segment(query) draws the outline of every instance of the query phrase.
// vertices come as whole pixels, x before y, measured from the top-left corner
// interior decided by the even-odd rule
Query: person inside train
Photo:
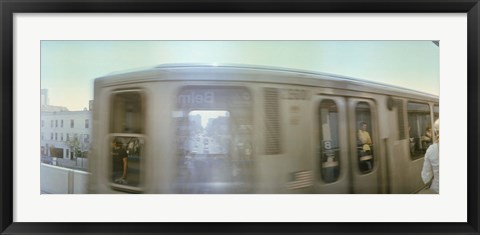
[[[425,184],[430,184],[430,190],[435,193],[439,193],[439,119],[437,119],[434,124],[434,128],[436,139],[434,143],[428,147],[425,156],[424,164],[422,169],[421,174],[422,179]]]
[[[367,130],[368,126],[366,122],[362,122],[361,121],[360,126],[358,133],[358,140],[360,144],[360,148],[358,156],[360,161],[359,165],[362,172],[368,172],[372,169],[373,165],[372,150],[372,141],[369,133]]]
[[[368,152],[366,151],[371,151],[371,149],[372,141],[369,133],[367,130],[367,123],[363,122],[360,123],[360,128],[358,132],[358,138],[360,143],[361,143],[363,151]]]
[[[115,141],[115,146],[113,150],[113,178],[115,183],[123,184],[127,184],[127,168],[128,156],[126,151],[123,147],[123,143],[119,141]]]

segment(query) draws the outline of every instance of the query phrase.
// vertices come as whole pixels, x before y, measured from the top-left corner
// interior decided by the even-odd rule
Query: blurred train
[[[139,193],[196,194],[205,193],[244,194],[257,193],[262,194],[327,193],[394,194],[417,193],[425,187],[420,175],[426,150],[435,138],[429,129],[439,116],[439,100],[437,96],[402,88],[334,75],[278,68],[232,65],[179,65],[173,64],[155,67],[150,69],[113,74],[96,79],[94,85],[93,132],[92,156],[89,161],[91,174],[89,189],[91,193]]]

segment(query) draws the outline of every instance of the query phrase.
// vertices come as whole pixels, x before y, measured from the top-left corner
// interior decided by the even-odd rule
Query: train
[[[120,193],[173,194],[405,194],[418,193],[427,187],[420,176],[427,147],[436,139],[431,131],[434,121],[439,118],[439,97],[419,91],[338,75],[285,68],[245,65],[165,64],[150,68],[109,74],[94,80],[93,123],[91,153],[89,160],[90,175],[88,189],[90,193],[111,194]]]

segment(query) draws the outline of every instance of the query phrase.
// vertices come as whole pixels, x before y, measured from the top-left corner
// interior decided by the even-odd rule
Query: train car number
[[[282,89],[281,96],[282,99],[293,100],[305,100],[309,99],[309,95],[308,91],[299,89]]]

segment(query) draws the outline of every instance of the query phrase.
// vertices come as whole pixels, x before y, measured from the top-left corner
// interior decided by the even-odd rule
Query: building
[[[60,158],[73,159],[77,157],[84,156],[89,151],[91,140],[92,118],[92,114],[90,110],[78,111],[70,111],[66,110],[58,111],[52,111],[41,110],[41,155]]]
[[[82,111],[69,111],[66,107],[60,106],[49,105],[48,89],[41,89],[41,121],[40,125],[41,131],[41,156],[47,156],[61,158],[72,159],[78,157],[85,156],[90,147],[91,139],[92,117],[91,108],[88,110],[86,109]],[[89,105],[90,107],[94,101],[89,101]]]

